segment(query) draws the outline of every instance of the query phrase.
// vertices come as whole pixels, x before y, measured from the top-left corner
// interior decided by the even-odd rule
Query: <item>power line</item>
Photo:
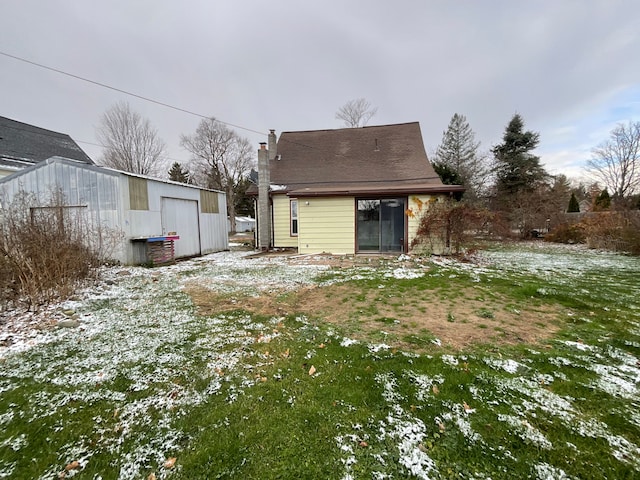
[[[52,67],[1,51],[0,55],[60,74],[79,80],[86,82],[127,95],[146,101],[207,120],[213,117],[208,116],[156,100],[115,87]],[[259,131],[220,120],[216,118],[215,120],[225,125],[261,135],[266,136],[264,132]],[[326,153],[330,153],[323,149],[316,146],[304,144],[286,139],[280,139],[283,141]],[[333,156],[346,157],[338,152],[333,152]],[[83,143],[90,143],[88,142],[80,142]]]
[[[89,83],[121,93],[171,109],[185,113],[204,119],[210,119],[211,117],[163,102],[134,93],[77,75],[55,68],[51,67],[4,52],[0,50],[0,55],[54,72]],[[249,128],[216,119],[219,122],[232,127],[258,134],[267,136],[263,133]]]
[[[102,148],[107,148],[107,146],[87,141],[73,139],[67,134],[56,132],[26,124],[23,125],[31,128],[23,128],[16,126],[3,124],[0,125],[0,129],[9,129],[27,132],[39,135],[40,136],[45,136],[57,139],[68,137],[72,142],[84,144]],[[188,164],[189,160],[172,158],[168,156],[163,156],[164,159]],[[21,152],[11,149],[3,149],[2,151],[9,153],[24,153],[26,152]],[[86,152],[83,151],[87,156]],[[32,151],[31,153],[35,155]]]

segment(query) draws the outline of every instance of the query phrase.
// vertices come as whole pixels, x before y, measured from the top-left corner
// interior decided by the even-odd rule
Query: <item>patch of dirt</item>
[[[435,339],[439,339],[442,345],[456,350],[479,344],[500,344],[539,343],[549,338],[559,329],[558,320],[562,309],[532,304],[516,305],[482,287],[462,289],[451,292],[444,289],[395,292],[384,289],[360,289],[345,285],[334,285],[326,287],[307,287],[294,292],[284,292],[255,297],[220,295],[192,284],[186,290],[202,315],[211,315],[240,309],[266,316],[283,316],[289,314],[304,314],[309,318],[329,322],[338,326],[350,337],[377,343],[382,342],[404,350],[423,351],[433,348]]]

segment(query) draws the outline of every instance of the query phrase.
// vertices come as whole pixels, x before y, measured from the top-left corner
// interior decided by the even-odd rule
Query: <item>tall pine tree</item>
[[[500,197],[504,199],[522,192],[532,191],[544,181],[549,176],[540,163],[540,158],[530,152],[537,147],[539,140],[539,133],[530,131],[524,131],[524,123],[520,114],[515,114],[505,129],[502,143],[495,146],[492,151],[495,157],[496,163],[495,171],[497,192]]]
[[[580,208],[579,203],[575,194],[576,193],[572,193],[571,196],[568,206],[567,212],[570,213],[576,213],[580,212]]]
[[[190,183],[189,176],[189,172],[185,169],[183,169],[182,165],[178,162],[174,162],[172,166],[168,172],[170,180],[179,182],[184,183]]]
[[[480,142],[475,141],[475,135],[464,115],[455,113],[451,119],[447,128],[443,133],[442,140],[435,153],[435,163],[449,171],[455,172],[470,195],[477,194],[483,185],[486,172],[483,162],[478,153]]]

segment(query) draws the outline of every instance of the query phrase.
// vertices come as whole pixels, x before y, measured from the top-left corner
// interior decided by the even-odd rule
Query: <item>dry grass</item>
[[[354,291],[353,287],[345,285],[334,285],[326,287],[307,287],[294,292],[283,292],[279,295],[270,294],[255,297],[222,295],[192,284],[186,290],[201,313],[207,315],[242,309],[256,314],[281,316],[291,314],[303,314],[310,318],[335,324],[348,331],[351,336],[364,340],[380,339],[383,334],[385,343],[394,347],[422,351],[430,345],[430,339],[438,338],[443,345],[457,350],[476,344],[493,344],[538,343],[552,336],[559,328],[557,320],[561,310],[532,305],[513,305],[499,295],[489,294],[480,287],[460,290],[453,296],[442,290],[404,292],[399,294],[385,290],[374,290]]]

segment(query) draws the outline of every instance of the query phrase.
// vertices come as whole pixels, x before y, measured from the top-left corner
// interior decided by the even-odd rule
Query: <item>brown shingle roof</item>
[[[276,159],[270,162],[271,185],[287,186],[282,190],[292,195],[328,195],[396,193],[445,192],[462,190],[459,186],[444,186],[427,158],[418,121],[401,124],[327,130],[283,132],[278,141]]]

